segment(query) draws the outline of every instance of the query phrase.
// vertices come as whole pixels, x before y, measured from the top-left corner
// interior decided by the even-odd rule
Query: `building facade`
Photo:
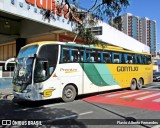
[[[135,16],[129,13],[127,13],[123,15],[119,17],[118,16],[118,20],[117,24],[122,24],[117,26],[119,27],[115,27],[118,29],[128,35],[141,42],[146,45],[150,47],[150,51],[153,56],[156,56],[156,21],[152,20],[149,19],[145,17],[146,18],[140,18],[137,16]]]
[[[120,17],[123,19],[121,20],[122,24],[122,29],[121,30],[128,35],[139,41],[141,41],[140,38],[140,22],[139,17],[135,16],[131,15],[133,14],[128,13]]]
[[[143,43],[144,41],[144,44],[148,45],[150,48],[151,54],[155,56],[156,54],[156,21],[152,20],[149,20],[149,19],[145,17],[146,18],[142,18],[141,21],[142,28],[141,26],[142,33],[142,37],[141,35],[142,41]]]

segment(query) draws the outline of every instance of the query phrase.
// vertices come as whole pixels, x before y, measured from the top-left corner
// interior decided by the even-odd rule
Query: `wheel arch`
[[[137,84],[137,79],[136,78],[132,78],[131,81],[134,79],[136,82]]]
[[[145,78],[141,77],[138,79],[142,79],[144,85],[144,79]]]

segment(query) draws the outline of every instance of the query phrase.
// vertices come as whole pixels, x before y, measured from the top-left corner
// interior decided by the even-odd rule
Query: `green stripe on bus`
[[[106,86],[119,84],[115,81],[114,80],[114,79],[106,64],[101,64],[85,63],[80,63],[81,66],[89,79],[92,83],[98,86]]]

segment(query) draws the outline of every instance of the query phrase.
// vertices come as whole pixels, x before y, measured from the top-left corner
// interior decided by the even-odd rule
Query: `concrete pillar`
[[[22,47],[26,45],[26,38],[17,38],[16,41],[16,56],[17,56],[19,51],[21,48]]]

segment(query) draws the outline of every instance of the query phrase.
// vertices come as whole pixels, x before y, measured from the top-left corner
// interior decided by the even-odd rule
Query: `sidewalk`
[[[0,100],[6,100],[4,99],[12,100],[13,98],[12,92],[12,88],[7,88],[9,89],[0,89]]]

